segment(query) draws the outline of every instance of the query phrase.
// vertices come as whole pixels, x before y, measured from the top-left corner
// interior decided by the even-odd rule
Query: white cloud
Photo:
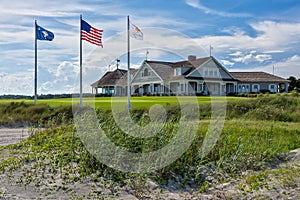
[[[77,75],[79,72],[79,66],[77,64],[66,61],[65,61],[61,63],[60,64],[57,68],[53,70],[48,70],[56,77],[67,77]]]
[[[221,63],[227,67],[231,67],[236,63],[226,60],[220,60]]]
[[[3,78],[8,75],[8,74],[4,72],[0,72],[0,80],[2,80],[2,78]]]
[[[236,36],[240,35],[244,35],[246,32],[240,28],[238,27],[226,27],[228,28],[223,28],[225,29],[221,30],[221,32]]]
[[[240,69],[242,68],[236,68],[229,70],[232,71],[263,71],[268,73],[273,74],[273,66],[274,68],[274,74],[281,77],[286,78],[287,78],[290,76],[295,76],[296,78],[300,78],[300,55],[294,55],[285,59],[279,60],[281,61],[274,62],[265,66],[259,66],[259,65],[255,67],[251,66],[251,67]]]
[[[260,63],[264,62],[268,60],[271,60],[272,58],[272,56],[267,54],[260,54],[255,56],[256,61],[260,62]]]
[[[33,74],[28,72],[26,73],[22,72],[18,72],[13,74],[2,73],[3,76],[0,77],[0,86],[1,84],[0,90],[0,94],[32,94],[33,92]]]
[[[237,51],[228,55],[232,56],[240,56],[245,55],[240,51]]]
[[[186,4],[190,6],[200,10],[207,14],[216,15],[224,17],[250,17],[251,15],[244,13],[231,13],[222,11],[218,11],[213,9],[211,9],[201,4],[200,0],[186,0]]]
[[[246,55],[242,53],[234,53],[230,55],[234,55],[234,58],[232,58],[233,61],[242,63],[247,64],[251,63],[252,62],[257,62],[262,63],[264,62],[272,59],[272,56],[267,54],[256,54],[256,51],[252,50],[247,54]]]
[[[242,63],[249,64],[250,62],[254,62],[255,60],[254,56],[252,56],[254,55],[250,53],[246,55],[239,57],[231,59],[236,62],[240,62]]]
[[[214,46],[214,51],[223,52],[227,51],[229,49],[236,49],[237,51],[246,50],[250,51],[254,50],[258,52],[265,52],[277,50],[284,51],[292,49],[297,49],[300,44],[300,23],[289,23],[285,22],[279,23],[280,22],[262,21],[264,22],[252,23],[250,25],[258,34],[257,36],[253,37],[245,33],[241,35],[225,36],[207,36],[197,39],[197,41],[200,45],[207,46],[211,44]]]
[[[282,50],[268,50],[270,51],[265,51],[262,53],[267,54],[272,54],[279,53],[283,53],[286,51]]]

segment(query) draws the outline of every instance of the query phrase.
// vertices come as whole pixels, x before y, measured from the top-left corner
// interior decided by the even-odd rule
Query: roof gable
[[[160,70],[157,70],[156,64],[159,63],[163,63],[165,62],[160,62],[144,61],[141,66],[137,71],[134,76],[131,82],[135,82],[135,83],[139,82],[156,81],[162,81],[163,79],[157,72],[157,71],[160,72]],[[146,67],[149,73],[148,75],[144,75],[144,70],[146,69]],[[155,63],[155,65],[153,64],[151,63]]]
[[[190,62],[196,67],[192,72],[187,75],[187,78],[204,78],[231,79],[235,80],[235,78],[228,72],[226,68],[221,65],[214,57],[207,57],[199,59]]]

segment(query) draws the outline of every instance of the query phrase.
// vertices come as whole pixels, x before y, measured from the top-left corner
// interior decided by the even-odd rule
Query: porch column
[[[154,84],[152,83],[150,83],[150,92],[151,94],[154,93]]]
[[[187,81],[184,85],[185,90],[185,94],[188,95],[189,94],[188,83]]]

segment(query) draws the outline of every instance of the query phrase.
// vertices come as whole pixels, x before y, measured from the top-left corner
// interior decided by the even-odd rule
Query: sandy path
[[[3,146],[11,144],[17,143],[26,138],[29,136],[29,132],[27,128],[0,128],[0,146]]]

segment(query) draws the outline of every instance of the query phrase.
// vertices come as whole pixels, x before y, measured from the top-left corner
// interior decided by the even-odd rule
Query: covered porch
[[[92,93],[98,95],[100,94],[106,96],[126,96],[127,94],[127,86],[118,86],[114,85],[106,86],[100,86],[102,85],[95,87],[92,88]]]
[[[160,95],[164,94],[165,90],[164,85],[161,83],[149,83],[145,84],[134,84],[131,86],[132,90],[132,92],[130,93],[141,96],[150,94],[153,95]]]

